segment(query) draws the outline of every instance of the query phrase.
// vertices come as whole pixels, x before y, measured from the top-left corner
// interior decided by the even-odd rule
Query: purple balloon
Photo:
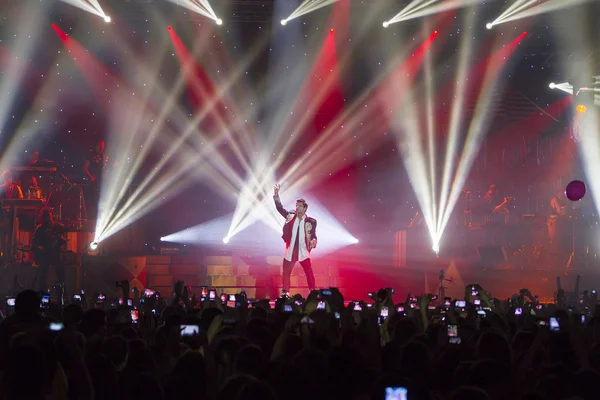
[[[586,191],[586,186],[584,182],[578,180],[574,180],[569,183],[566,188],[566,195],[569,200],[574,201],[578,201],[582,199],[585,195]]]

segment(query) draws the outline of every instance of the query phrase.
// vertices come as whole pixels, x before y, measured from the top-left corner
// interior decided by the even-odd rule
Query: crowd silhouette
[[[181,281],[176,284],[172,293],[161,297],[159,293],[130,291],[127,280],[122,282],[123,298],[113,303],[103,296],[74,295],[67,301],[53,293],[49,302],[42,302],[42,293],[27,290],[8,300],[0,327],[1,399],[100,399],[303,400],[310,398],[355,400],[470,399],[597,399],[600,392],[600,320],[594,297],[583,296],[574,304],[537,304],[537,298],[524,289],[509,299],[498,301],[477,285],[466,286],[464,299],[437,299],[434,295],[407,296],[405,301],[393,303],[393,289],[380,289],[366,302],[345,300],[336,288],[314,291],[306,298],[285,296],[273,302],[248,300],[244,293],[221,296],[211,289],[197,299]]]

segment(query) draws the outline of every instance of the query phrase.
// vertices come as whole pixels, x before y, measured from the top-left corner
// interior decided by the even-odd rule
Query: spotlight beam
[[[309,13],[330,5],[340,0],[304,0],[299,7],[298,7],[285,19],[286,23],[292,20],[300,17]]]
[[[501,16],[496,19],[493,23],[495,25],[513,21],[556,11],[567,8],[571,8],[586,3],[593,1],[594,0],[571,0],[567,1],[561,0],[548,0],[545,2],[540,2],[536,0],[529,0],[527,4],[525,4],[518,9],[513,11],[503,17]]]
[[[417,7],[413,6],[413,9],[406,12],[404,10],[397,14],[392,18],[386,21],[389,25],[395,23],[428,16],[441,13],[458,8],[462,8],[476,4],[481,3],[481,0],[447,0],[443,1],[439,0],[431,0]]]
[[[456,177],[451,189],[450,196],[448,202],[449,206],[446,209],[442,219],[441,229],[444,229],[450,218],[451,211],[458,200],[466,179],[480,147],[481,142],[485,134],[490,115],[489,110],[492,100],[491,94],[498,82],[505,65],[513,54],[516,48],[527,34],[523,33],[509,44],[493,55],[488,64],[483,83],[478,99],[474,117],[471,121],[467,134],[462,156],[457,167]]]
[[[212,109],[238,80],[245,68],[259,52],[253,51],[238,67],[230,79],[221,86],[220,92],[206,103],[204,109],[200,111],[188,125],[182,135],[177,139],[175,144],[169,143],[170,149],[152,173],[142,183],[122,208],[110,220],[110,225],[102,230],[101,236],[105,238],[108,233],[112,234],[132,222],[129,218],[137,218],[160,204],[162,186],[153,186],[151,192],[146,189],[158,172],[174,154],[180,154],[186,140],[193,133],[197,133],[195,127]],[[192,160],[209,155],[208,161],[200,173],[189,173],[197,166],[190,162],[186,162],[170,175],[169,181],[177,181],[187,174],[197,179],[208,178],[216,185],[217,190],[230,194],[235,191],[235,187],[227,186],[222,171],[230,171],[228,176],[235,181],[242,182],[226,161],[218,152],[214,151],[223,138],[219,136],[212,139],[205,138],[197,141],[205,140],[206,144],[200,152],[189,150],[182,155],[181,159]],[[143,192],[145,198],[152,198],[150,202],[144,200],[143,206],[138,199]],[[177,190],[182,190],[186,185],[180,185]],[[218,169],[214,165],[215,161],[219,165]],[[180,114],[178,119],[184,118]]]
[[[217,17],[208,0],[196,0],[198,1],[190,0],[166,0],[174,4],[185,8],[200,15],[204,16],[213,20],[218,23],[219,18]]]
[[[472,40],[462,40],[459,51],[458,74],[454,90],[454,100],[451,110],[448,142],[446,147],[441,189],[440,198],[440,215],[436,229],[440,239],[444,228],[440,225],[445,215],[449,197],[451,178],[454,172],[454,164],[458,151],[462,118],[466,92],[466,88],[464,84],[467,80],[469,73],[468,63],[472,56],[474,44]],[[473,29],[474,14],[468,14],[466,24],[467,28],[465,37],[470,37]]]
[[[3,132],[13,104],[13,97],[17,95],[19,86],[22,84],[28,70],[28,62],[34,49],[36,41],[31,39],[30,35],[33,37],[38,37],[43,26],[42,19],[47,10],[46,2],[30,12],[23,14],[18,21],[14,21],[19,25],[15,28],[17,31],[17,38],[14,45],[15,51],[11,56],[6,67],[3,66],[3,77],[0,81],[0,132]],[[2,166],[2,170],[11,167],[20,155],[20,150],[26,142],[25,140],[18,140],[19,136],[15,136],[9,144],[7,149],[3,149],[0,159],[0,166]],[[47,79],[43,86],[49,85]],[[39,129],[41,124],[37,124]],[[42,89],[40,93],[45,92]]]
[[[72,6],[80,9],[87,12],[103,18],[106,16],[102,8],[96,0],[90,0],[89,2],[85,0],[59,0]]]

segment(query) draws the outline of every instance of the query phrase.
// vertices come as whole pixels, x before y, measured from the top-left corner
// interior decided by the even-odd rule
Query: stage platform
[[[449,281],[444,281],[446,297],[463,298],[466,285],[477,283],[497,298],[505,299],[523,288],[528,288],[543,301],[551,301],[557,288],[556,278],[561,277],[562,288],[568,292],[573,290],[577,274],[582,276],[580,290],[600,289],[600,274],[597,268],[481,268],[477,258],[439,258],[420,262],[412,262],[401,267],[387,265],[359,264],[350,265],[324,259],[315,260],[313,267],[318,287],[338,287],[348,300],[366,300],[368,292],[384,287],[396,288],[395,302],[404,301],[408,292],[417,295],[425,293],[438,293],[440,270]],[[99,292],[111,297],[119,297],[120,291],[115,282],[125,279],[141,290],[148,288],[159,291],[164,295],[170,294],[174,283],[181,279],[198,294],[202,285],[208,286],[229,294],[237,293],[244,289],[250,298],[275,298],[280,294],[282,281],[281,270],[281,256],[247,257],[231,255],[189,255],[97,256],[70,253],[66,267],[68,293],[82,288],[89,294]],[[11,265],[3,268],[0,278],[0,295],[8,295],[33,286],[37,268],[26,265]],[[308,288],[303,269],[297,264],[292,273],[292,293],[308,294]],[[54,280],[54,270],[50,271],[50,281]],[[20,285],[15,286],[15,276]]]
[[[181,279],[198,294],[202,286],[208,286],[229,294],[238,293],[244,288],[249,298],[276,298],[281,292],[282,285],[281,266],[281,256],[250,257],[230,256],[189,256],[167,255],[125,256],[101,256],[84,255],[74,257],[66,266],[67,290],[71,292],[82,288],[89,294],[98,292],[110,297],[118,297],[121,290],[116,287],[116,282],[125,279],[129,281],[132,288],[136,287],[142,291],[145,287],[159,291],[164,295],[171,294],[174,283]],[[37,267],[29,265],[12,265],[4,268],[0,282],[0,293],[12,293],[16,275],[21,286],[16,289],[32,287]],[[338,268],[325,262],[313,266],[317,287],[338,287],[345,290],[345,281]],[[303,269],[298,264],[291,275],[291,292],[307,296],[309,291]],[[49,282],[54,280],[53,268],[50,273]]]

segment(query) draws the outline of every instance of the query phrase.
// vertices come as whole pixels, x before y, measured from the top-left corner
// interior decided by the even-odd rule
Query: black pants
[[[58,282],[64,286],[65,282],[65,270],[60,257],[60,252],[53,252],[52,254],[48,254],[40,255],[36,259],[39,265],[38,273],[36,279],[35,289],[38,291],[45,291],[49,288],[46,285],[48,280],[48,276],[51,265],[54,265],[56,271],[56,275]]]
[[[297,254],[293,254],[291,262],[284,258],[283,263],[283,290],[289,291],[290,287],[290,283],[291,275],[293,269],[297,261]],[[308,284],[310,290],[316,289],[315,277],[312,268],[311,258],[306,259],[300,262],[300,263],[306,275]]]

